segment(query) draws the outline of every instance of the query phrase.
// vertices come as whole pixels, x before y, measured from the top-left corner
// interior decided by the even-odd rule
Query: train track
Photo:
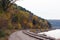
[[[23,33],[27,35],[35,38],[41,40],[57,40],[55,38],[49,37],[46,36],[42,34],[40,35],[30,32],[29,32],[25,30],[23,30]]]

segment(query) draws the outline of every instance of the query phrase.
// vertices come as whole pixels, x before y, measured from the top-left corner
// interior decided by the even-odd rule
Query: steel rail
[[[41,40],[57,40],[54,38],[50,37],[43,35],[44,34],[39,35],[35,33],[26,31],[26,30],[21,31],[25,34],[38,39]]]

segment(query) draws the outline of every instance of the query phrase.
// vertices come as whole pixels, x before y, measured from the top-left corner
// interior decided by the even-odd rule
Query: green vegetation
[[[28,29],[40,29],[40,31],[45,31],[50,29],[51,28],[51,24],[46,20],[33,14],[33,13],[20,6],[15,5],[17,4],[12,4],[17,0],[12,1],[14,0],[9,1],[11,0],[5,0],[7,1],[3,0],[0,0],[0,29],[2,29],[0,31],[0,37],[4,37],[5,36],[6,38],[6,34],[8,36],[9,35],[13,32],[15,32],[15,30]],[[2,30],[3,30],[5,31],[1,31]],[[11,4],[11,2],[12,2],[12,3]],[[8,32],[8,30],[9,30],[9,31]],[[34,32],[35,32],[35,31],[34,30]]]
[[[1,30],[0,31],[0,37],[5,37],[5,32]]]

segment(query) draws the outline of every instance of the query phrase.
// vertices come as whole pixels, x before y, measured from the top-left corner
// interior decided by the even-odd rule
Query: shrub
[[[1,30],[0,31],[0,37],[5,37],[5,32]]]
[[[8,23],[8,27],[7,28],[11,30],[12,28],[13,30],[13,27],[11,23]]]

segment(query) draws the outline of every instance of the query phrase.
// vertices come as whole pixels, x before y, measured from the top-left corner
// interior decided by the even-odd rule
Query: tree
[[[0,3],[1,5],[3,10],[5,11],[14,3],[15,3],[16,0],[1,0]]]
[[[34,25],[38,24],[37,23],[35,19],[33,19],[33,23],[32,21],[33,25]]]
[[[52,27],[51,23],[47,22],[49,27],[47,28],[51,29]]]

